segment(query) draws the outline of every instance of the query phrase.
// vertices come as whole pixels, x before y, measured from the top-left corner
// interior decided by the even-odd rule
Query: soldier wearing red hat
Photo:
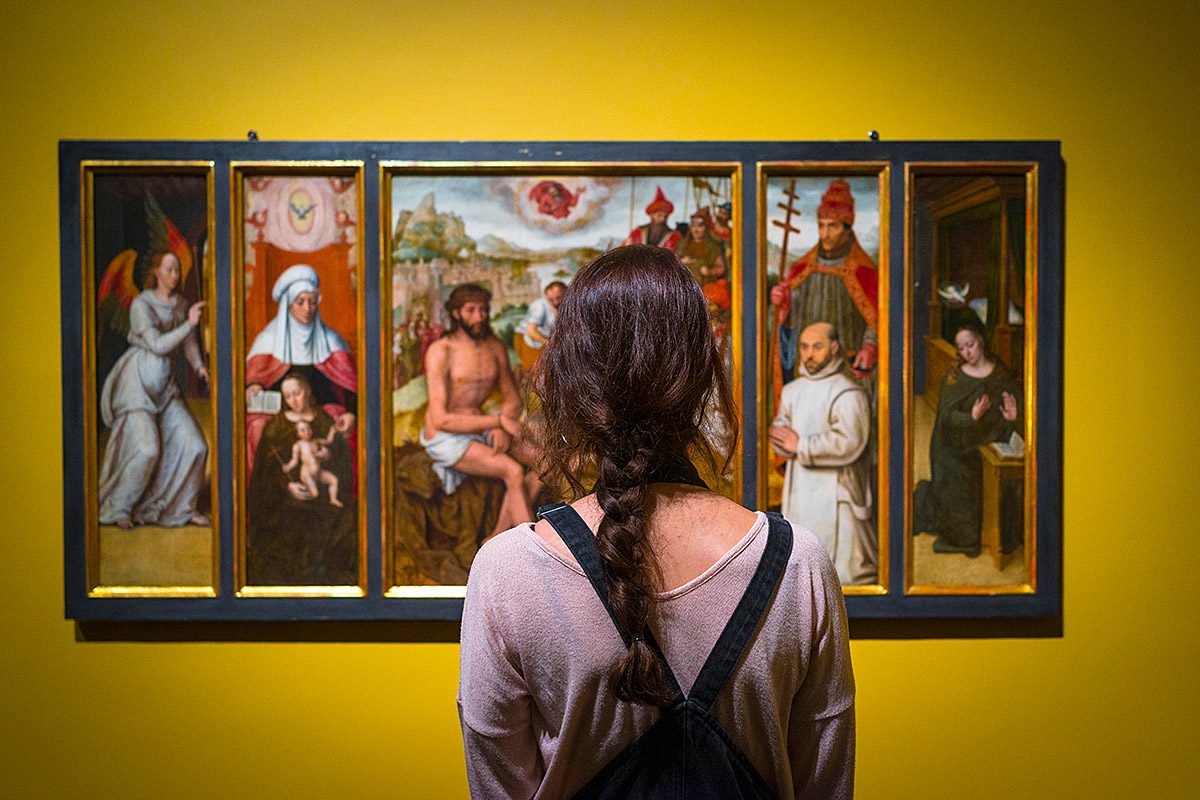
[[[670,226],[667,221],[675,206],[667,199],[660,185],[656,190],[655,198],[645,207],[645,212],[650,218],[650,222],[632,230],[622,245],[639,244],[655,245],[666,249],[674,250],[681,240],[681,234]]]
[[[814,322],[830,322],[840,333],[842,343],[856,372],[866,376],[874,368],[878,351],[877,265],[859,244],[853,232],[854,201],[848,182],[840,178],[832,180],[817,210],[819,242],[791,265],[784,280],[771,289],[770,297],[779,323],[780,355],[783,382],[791,380],[795,369],[798,332]]]

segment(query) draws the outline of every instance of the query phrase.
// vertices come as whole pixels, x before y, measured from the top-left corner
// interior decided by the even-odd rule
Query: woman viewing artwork
[[[737,426],[722,354],[712,334],[708,303],[700,286],[671,250],[635,244],[607,252],[580,271],[567,289],[534,378],[541,409],[548,479],[569,488],[576,501],[542,508],[538,522],[521,524],[485,542],[472,563],[463,615],[459,707],[471,793],[478,797],[660,797],[666,781],[685,780],[717,797],[851,797],[853,792],[854,691],[841,586],[825,550],[812,534],[775,516],[749,511],[705,486],[693,461],[714,458],[715,443],[705,439],[713,413],[721,418],[726,439],[736,439]],[[687,763],[686,777],[668,765]]]
[[[208,447],[200,429],[185,404],[174,374],[180,356],[202,381],[209,378],[196,333],[206,302],[187,303],[180,294],[181,269],[178,257],[163,250],[152,255],[142,291],[132,301],[129,308],[128,347],[105,378],[100,397],[100,414],[110,433],[101,463],[99,485],[99,523],[129,530],[135,525],[170,527],[210,525],[210,519],[197,508],[197,500],[204,486]]]
[[[970,321],[958,327],[953,338],[959,363],[948,371],[942,380],[930,447],[931,480],[919,481],[914,492],[914,532],[936,534],[932,549],[938,553],[962,553],[973,558],[981,553],[982,462],[978,447],[994,442],[1007,442],[1014,433],[1020,435],[1023,431],[1020,385],[1005,365],[988,350],[984,329],[978,322]],[[1010,530],[1002,545],[1008,551],[1018,546]]]

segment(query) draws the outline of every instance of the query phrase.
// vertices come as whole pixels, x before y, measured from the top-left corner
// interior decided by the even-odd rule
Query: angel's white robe
[[[140,524],[174,527],[186,525],[197,512],[196,502],[205,482],[208,447],[202,432],[188,410],[173,376],[176,353],[181,351],[194,371],[205,365],[191,324],[186,319],[188,304],[181,298],[174,302],[164,301],[151,290],[141,292],[130,305],[129,347],[107,375],[99,398],[102,421],[111,428],[99,472],[99,522],[105,525],[127,520]]]

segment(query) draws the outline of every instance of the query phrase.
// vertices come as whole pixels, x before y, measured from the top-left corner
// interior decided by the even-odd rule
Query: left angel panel
[[[136,595],[214,596],[218,560],[216,448],[217,436],[215,348],[211,323],[211,302],[215,292],[213,274],[213,168],[211,162],[85,162],[81,165],[83,241],[82,257],[87,459],[87,566],[89,595]]]

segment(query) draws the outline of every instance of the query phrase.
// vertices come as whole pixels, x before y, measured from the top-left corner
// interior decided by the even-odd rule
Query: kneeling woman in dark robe
[[[982,462],[978,447],[992,442],[1007,441],[1013,433],[1021,433],[1023,428],[1019,401],[1020,385],[1006,366],[987,350],[985,335],[981,326],[972,322],[959,327],[954,338],[959,361],[942,380],[930,448],[931,480],[919,482],[914,493],[914,532],[937,534],[932,550],[939,553],[963,553],[973,558],[981,552]]]

